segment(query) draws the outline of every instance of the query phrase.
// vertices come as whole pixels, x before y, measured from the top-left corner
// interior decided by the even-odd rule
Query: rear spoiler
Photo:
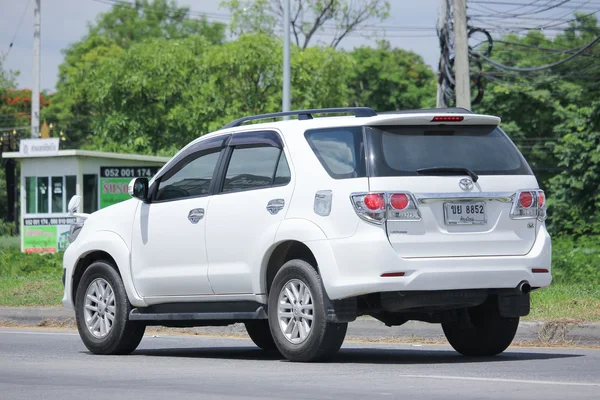
[[[421,114],[386,114],[371,118],[375,121],[365,121],[365,125],[375,126],[386,125],[475,125],[490,125],[497,126],[502,121],[499,117],[487,115],[462,113],[423,113]]]

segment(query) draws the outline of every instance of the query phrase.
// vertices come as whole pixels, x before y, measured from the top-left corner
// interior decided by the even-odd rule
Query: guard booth
[[[84,150],[59,150],[59,139],[32,139],[21,141],[19,152],[3,153],[3,158],[14,159],[20,163],[20,222],[21,250],[25,252],[62,252],[68,244],[67,237],[70,225],[76,220],[67,214],[67,204],[73,195],[81,195],[82,201],[77,212],[90,213],[130,198],[127,189],[128,183],[135,177],[152,177],[168,161],[167,157],[114,153]]]

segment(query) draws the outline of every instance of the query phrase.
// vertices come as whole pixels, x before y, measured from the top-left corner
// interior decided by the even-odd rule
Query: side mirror
[[[70,200],[68,204],[67,211],[69,216],[73,216],[74,213],[76,213],[79,206],[81,202],[81,196],[75,195],[70,199]]]
[[[148,178],[135,178],[128,184],[128,192],[132,197],[137,198],[141,200],[146,200],[148,195]]]

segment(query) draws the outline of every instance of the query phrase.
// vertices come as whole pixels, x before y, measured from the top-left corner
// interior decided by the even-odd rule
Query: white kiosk
[[[32,139],[21,141],[19,152],[2,153],[3,158],[12,158],[20,162],[20,216],[21,250],[25,252],[53,252],[62,251],[66,248],[69,225],[75,222],[75,218],[67,216],[67,204],[73,195],[81,195],[82,201],[77,212],[89,213],[130,198],[127,191],[128,183],[135,177],[152,177],[168,161],[169,157],[164,157],[81,150],[58,150],[58,139]]]

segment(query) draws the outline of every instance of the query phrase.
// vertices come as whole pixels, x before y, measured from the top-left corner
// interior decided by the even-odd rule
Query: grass
[[[18,236],[0,236],[0,250],[11,248],[19,248],[20,246],[20,237]]]
[[[600,321],[600,287],[593,285],[581,285],[554,283],[550,287],[533,292],[531,296],[531,313],[525,318],[528,320],[542,320],[546,321],[561,320],[588,321]]]
[[[61,306],[61,301],[63,288],[61,278],[61,276],[50,276],[0,277],[0,306]]]

